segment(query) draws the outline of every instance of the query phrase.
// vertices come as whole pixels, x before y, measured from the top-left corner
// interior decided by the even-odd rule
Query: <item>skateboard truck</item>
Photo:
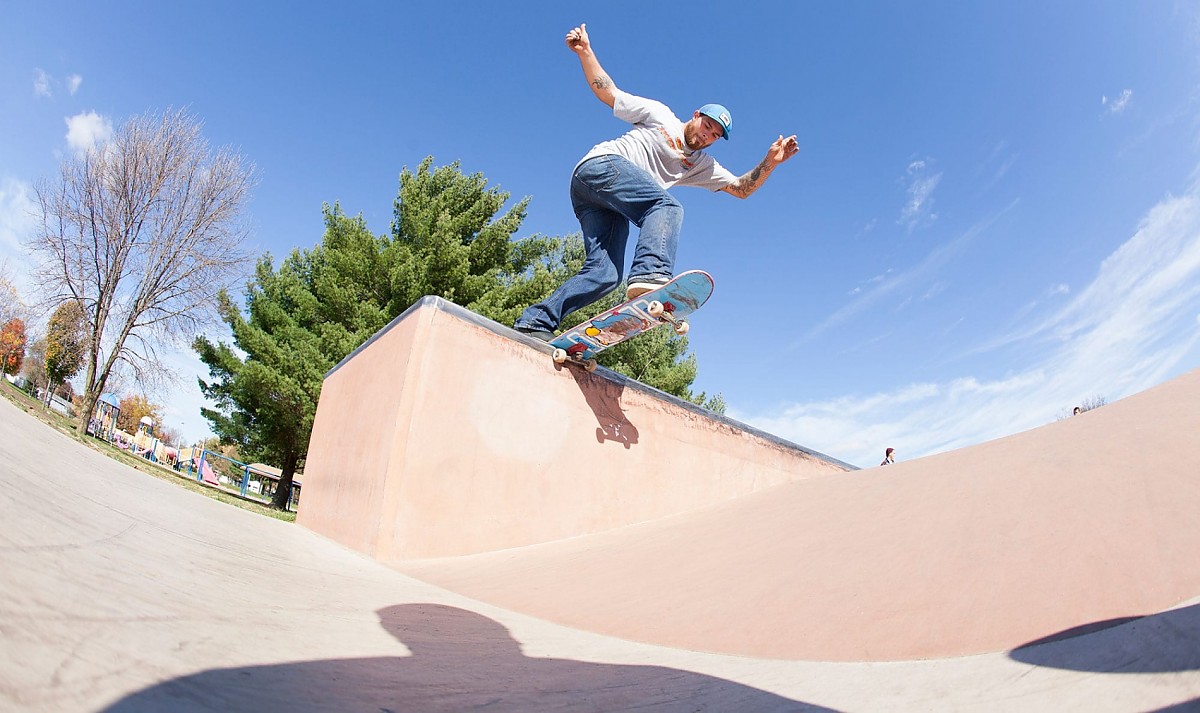
[[[675,332],[680,335],[686,335],[689,329],[689,323],[680,319],[674,318],[674,305],[669,302],[665,304],[656,300],[649,303],[647,307],[647,311],[651,316],[667,322],[671,324]]]
[[[552,354],[552,358],[555,363],[560,365],[570,361],[580,365],[588,372],[594,372],[597,367],[598,363],[595,358],[581,358],[576,355],[569,354],[567,350],[560,348],[556,348]]]

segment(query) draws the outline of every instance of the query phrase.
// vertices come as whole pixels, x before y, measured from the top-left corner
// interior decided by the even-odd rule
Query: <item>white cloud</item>
[[[947,289],[949,285],[945,280],[940,280],[929,286],[929,287],[920,298],[923,302],[934,298],[939,295]]]
[[[1110,325],[1131,337],[1149,337],[1147,331],[1200,296],[1200,198],[1200,187],[1193,187],[1187,196],[1167,198],[1151,209],[1141,221],[1135,234],[1102,263],[1095,280],[1061,311],[1035,326],[1030,336],[1050,334],[1060,339],[1073,339],[1088,333],[1094,334]]]
[[[10,178],[0,179],[0,266],[8,277],[13,280],[21,296],[26,299],[32,294],[32,286],[28,282],[31,266],[29,258],[22,244],[32,235],[36,225],[36,208],[31,187],[23,182]]]
[[[36,96],[52,97],[51,82],[51,77],[43,70],[37,67],[34,71],[34,77],[33,88]]]
[[[1010,149],[1007,141],[999,141],[990,154],[984,161],[980,162],[975,171],[975,175],[983,181],[982,191],[990,190],[999,184],[1018,160],[1019,154]]]
[[[108,141],[112,134],[112,125],[110,120],[93,111],[78,114],[65,119],[68,129],[66,137],[69,146],[78,153],[82,153],[92,149]]]
[[[932,212],[932,194],[942,178],[942,172],[931,173],[928,160],[917,160],[910,163],[903,180],[906,185],[907,200],[897,222],[905,227],[910,233],[916,228],[933,222],[938,216]]]
[[[26,183],[10,178],[0,179],[0,254],[12,254],[22,252],[25,239],[31,236],[36,222],[36,206],[34,202],[32,188]]]
[[[1014,202],[996,214],[985,219],[974,225],[959,237],[935,248],[918,264],[906,272],[897,273],[891,268],[867,281],[867,290],[860,285],[850,292],[853,300],[830,315],[802,337],[802,341],[814,338],[823,332],[878,304],[882,300],[895,297],[901,303],[906,303],[911,297],[912,290],[921,290],[922,294],[929,295],[930,285],[938,283],[937,276],[944,266],[950,262],[977,237],[984,232],[1001,216],[1018,203]]]
[[[1035,355],[1027,363],[999,378],[967,377],[940,382],[906,386],[891,392],[846,396],[825,401],[791,403],[766,413],[740,413],[731,405],[730,416],[823,452],[859,465],[877,465],[885,447],[892,446],[910,458],[974,444],[1049,423],[1085,399],[1101,395],[1109,402],[1150,387],[1196,363],[1200,340],[1200,185],[1196,184],[1182,197],[1168,197],[1148,211],[1132,236],[1102,262],[1092,283],[1075,292],[1060,284],[1049,289],[1050,296],[1070,296],[1052,315],[1024,325],[987,346],[991,349],[1019,345],[1022,353]],[[909,276],[927,272],[919,268]]]
[[[54,94],[54,87],[59,84],[57,79],[40,68],[34,68],[33,87],[35,95],[48,98],[53,98]],[[84,78],[81,75],[72,73],[65,79],[65,85],[69,94],[73,96],[78,90]]]
[[[1108,96],[1102,96],[1102,105],[1106,108],[1106,112],[1110,114],[1121,114],[1127,109],[1132,97],[1132,90],[1124,89],[1121,94],[1110,102]]]
[[[1043,301],[1052,300],[1058,297],[1070,294],[1070,287],[1065,284],[1061,283],[1052,286],[1046,291],[1042,298],[1032,300],[1017,311],[1010,320],[1010,324],[1017,325],[1023,324],[1036,309],[1040,307]],[[985,347],[976,351],[985,351],[995,346],[984,345]]]

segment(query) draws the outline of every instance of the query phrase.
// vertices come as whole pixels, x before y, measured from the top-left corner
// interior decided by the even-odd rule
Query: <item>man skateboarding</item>
[[[684,123],[664,104],[621,91],[604,71],[594,53],[584,23],[567,33],[566,44],[578,57],[586,79],[595,97],[613,109],[614,116],[632,124],[634,128],[621,137],[595,145],[574,168],[570,190],[574,211],[580,222],[586,255],[583,267],[544,301],[527,308],[513,325],[519,331],[549,341],[564,315],[600,299],[622,281],[630,221],[641,229],[630,272],[627,300],[663,285],[671,280],[684,209],[666,190],[677,185],[704,187],[745,199],[757,190],[776,167],[799,152],[795,135],[775,140],[760,164],[738,178],[702,150],[721,138],[728,140],[732,123],[730,112],[720,104],[704,104]]]

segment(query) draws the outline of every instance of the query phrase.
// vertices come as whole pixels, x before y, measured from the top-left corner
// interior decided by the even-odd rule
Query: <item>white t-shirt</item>
[[[606,155],[620,155],[648,172],[666,190],[676,185],[705,187],[715,191],[734,183],[738,178],[703,151],[691,151],[684,140],[683,123],[662,103],[616,90],[613,110],[614,116],[635,125],[633,129],[618,138],[600,143],[591,149],[576,166],[594,157]]]

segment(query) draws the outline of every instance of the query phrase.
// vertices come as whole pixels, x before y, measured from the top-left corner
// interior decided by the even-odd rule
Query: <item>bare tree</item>
[[[1059,412],[1056,420],[1062,420],[1100,407],[1106,405],[1107,401],[1106,397],[1102,395],[1097,395],[1090,398],[1084,399],[1081,404],[1073,407],[1069,410],[1065,409]]]
[[[150,113],[128,119],[105,144],[64,159],[59,180],[42,182],[35,192],[42,220],[28,246],[40,263],[36,276],[52,305],[76,299],[87,312],[86,367],[76,429],[81,436],[115,366],[124,363],[138,381],[161,379],[168,372],[158,355],[163,346],[187,341],[216,319],[216,295],[247,270],[249,257],[242,247],[245,231],[242,217],[253,183],[254,168],[229,147],[212,152],[202,135],[202,125],[184,110],[168,110],[163,116]]]
[[[21,297],[12,275],[12,270],[9,265],[9,260],[6,258],[0,261],[0,324],[18,317],[28,325],[34,316],[32,311]]]

